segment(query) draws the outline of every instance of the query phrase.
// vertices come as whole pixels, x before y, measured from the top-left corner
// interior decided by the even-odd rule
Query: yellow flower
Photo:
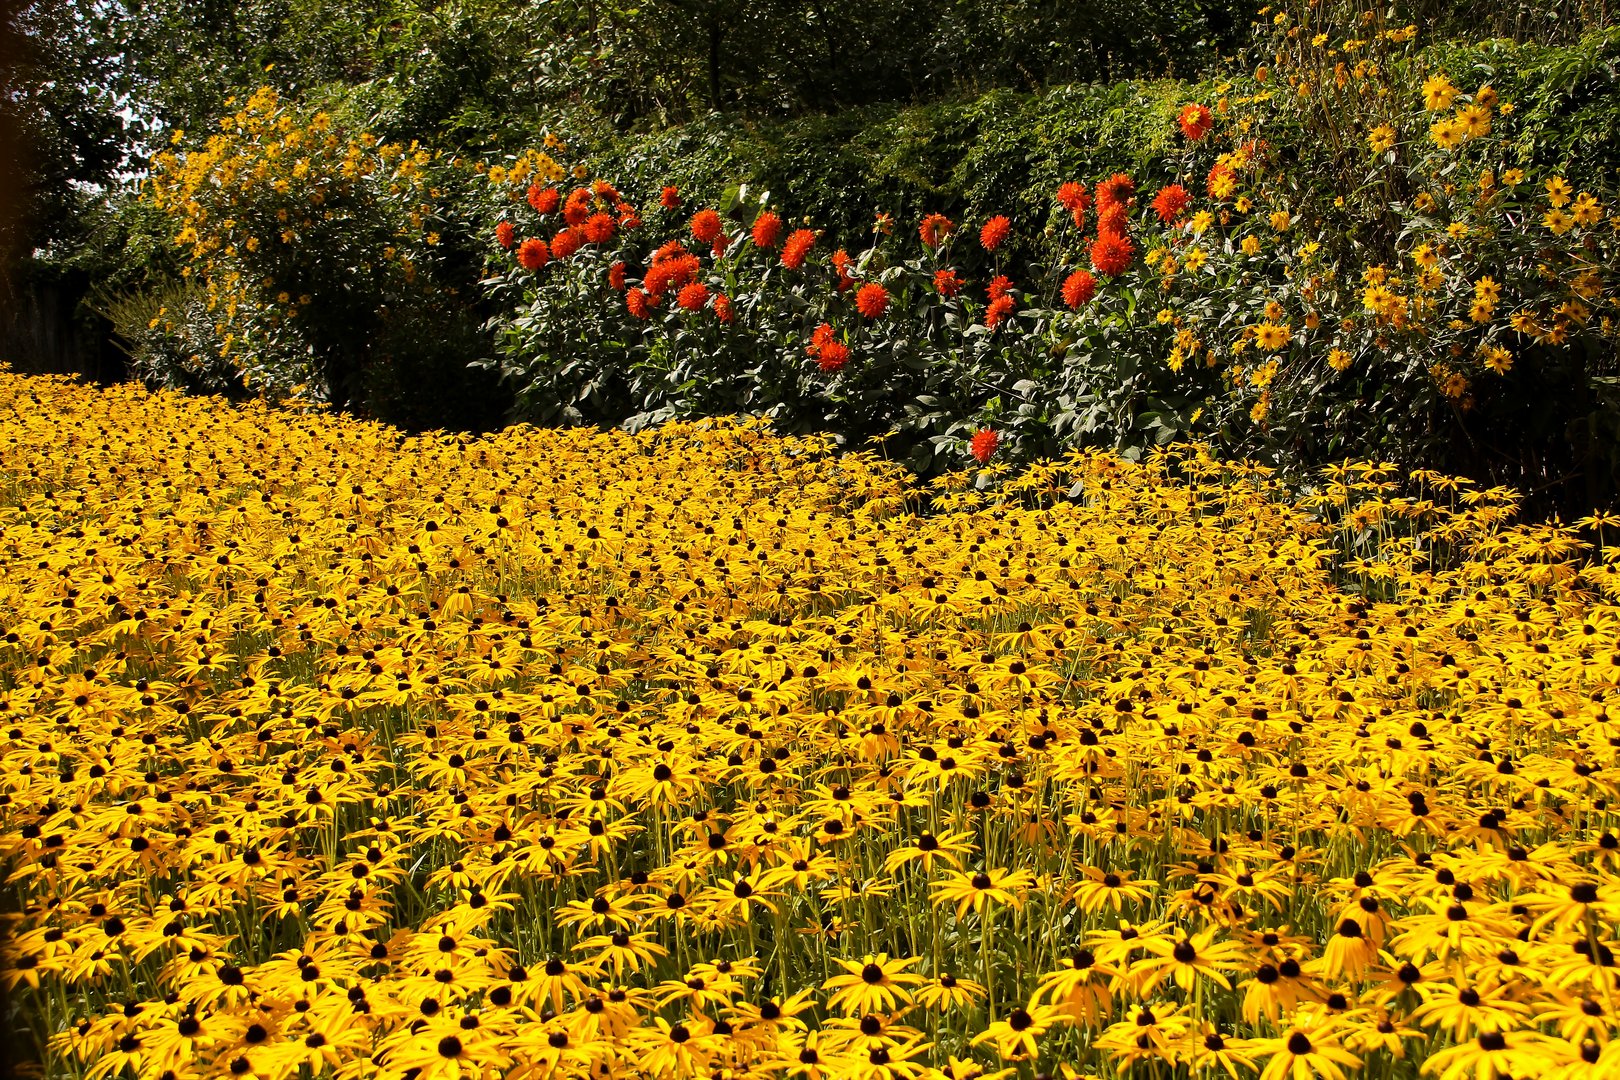
[[[1543,217],[1543,224],[1555,235],[1562,235],[1570,231],[1575,225],[1575,218],[1570,214],[1560,209],[1549,209]]]
[[[1336,372],[1342,372],[1348,369],[1352,362],[1352,356],[1346,351],[1339,348],[1330,349],[1327,359],[1328,366]]]
[[[1457,90],[1444,73],[1437,73],[1427,78],[1422,85],[1422,91],[1424,106],[1427,111],[1438,112],[1449,109],[1457,94]]]
[[[1373,129],[1368,136],[1368,144],[1375,153],[1385,153],[1393,148],[1397,138],[1395,130],[1386,123]]]
[[[1548,203],[1552,207],[1557,208],[1562,207],[1570,202],[1571,196],[1573,190],[1568,181],[1560,177],[1554,177],[1546,180],[1544,184]]]
[[[1270,224],[1274,231],[1281,233],[1287,231],[1290,227],[1291,223],[1291,217],[1288,211],[1280,209],[1272,212],[1269,219]]]
[[[1275,352],[1284,348],[1290,343],[1292,336],[1291,330],[1286,326],[1268,322],[1259,324],[1251,328],[1256,345],[1262,349]]]

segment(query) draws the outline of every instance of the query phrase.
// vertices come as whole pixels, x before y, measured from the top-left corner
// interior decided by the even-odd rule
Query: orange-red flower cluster
[[[980,228],[980,242],[986,252],[993,253],[1004,243],[1011,231],[1011,222],[1005,215],[998,215],[991,218]]]
[[[934,272],[934,285],[936,290],[941,296],[949,298],[958,295],[965,283],[953,268],[945,268]]]
[[[679,306],[688,311],[697,311],[702,309],[707,305],[710,295],[708,288],[700,282],[690,282],[682,287],[677,296],[677,302]]]
[[[718,212],[710,208],[706,208],[693,215],[690,224],[690,230],[693,237],[701,243],[710,244],[719,238],[723,231],[723,224]]]
[[[518,250],[518,260],[521,266],[530,271],[537,271],[545,266],[550,256],[549,250],[544,240],[537,238],[530,238],[523,241]]]
[[[999,435],[994,429],[984,428],[977,431],[970,440],[970,451],[973,457],[982,464],[988,463],[995,453],[999,445]]]
[[[869,282],[860,287],[856,295],[856,306],[858,311],[868,319],[877,319],[886,312],[889,302],[889,295],[881,283]]]
[[[752,238],[755,245],[762,249],[774,249],[781,238],[783,223],[779,215],[766,210],[757,216],[752,228]]]
[[[1213,116],[1210,109],[1205,106],[1197,104],[1188,104],[1181,111],[1178,118],[1178,123],[1182,132],[1189,140],[1197,142],[1207,136],[1213,126]]]
[[[919,226],[919,235],[923,243],[930,248],[936,248],[942,244],[954,230],[955,226],[943,213],[930,213],[923,218]]]
[[[532,208],[538,213],[544,215],[556,211],[560,201],[560,194],[556,188],[552,187],[543,188],[536,184],[529,187],[527,191],[527,199]]]
[[[516,231],[515,227],[511,222],[503,220],[497,224],[495,232],[497,241],[502,248],[510,251],[514,242]]]
[[[1097,283],[1093,275],[1085,269],[1079,269],[1068,275],[1062,286],[1062,295],[1065,302],[1071,309],[1078,309],[1088,303],[1095,295]]]
[[[784,244],[781,259],[782,265],[789,269],[797,270],[802,268],[810,251],[814,245],[816,238],[815,232],[809,229],[799,229],[790,234]]]
[[[826,323],[822,323],[812,332],[811,342],[806,351],[816,360],[821,371],[825,373],[834,373],[842,369],[846,364],[850,355],[848,347],[838,340],[832,327]]]
[[[1192,195],[1181,184],[1173,184],[1162,188],[1155,196],[1151,204],[1155,213],[1163,223],[1168,225],[1177,222],[1192,204]]]

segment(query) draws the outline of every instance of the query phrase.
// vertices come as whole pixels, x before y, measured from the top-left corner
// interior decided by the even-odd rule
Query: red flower
[[[992,302],[997,301],[1008,295],[1014,284],[1011,278],[1005,275],[1001,275],[994,278],[987,286],[988,299]]]
[[[536,271],[542,268],[550,258],[550,253],[544,240],[537,238],[525,239],[519,247],[518,260],[523,267],[531,271]]]
[[[990,328],[994,328],[1015,312],[1016,302],[1011,295],[1004,294],[994,298],[985,311],[984,325]]]
[[[513,246],[516,230],[511,222],[503,220],[496,225],[495,234],[498,244],[504,249],[510,250]]]
[[[765,211],[756,218],[752,230],[753,243],[761,249],[773,249],[780,240],[783,226],[782,219],[773,212]]]
[[[970,451],[973,457],[983,464],[987,463],[995,453],[999,445],[999,434],[992,429],[984,428],[976,432],[972,437],[970,443]]]
[[[538,185],[531,185],[528,189],[527,196],[530,204],[539,214],[549,214],[556,210],[560,201],[560,194],[555,187],[542,188]]]
[[[650,263],[654,265],[677,257],[687,255],[688,251],[682,242],[678,240],[671,240],[659,247],[654,253]]]
[[[1164,224],[1174,224],[1185,212],[1191,204],[1192,198],[1185,188],[1177,183],[1163,188],[1155,195],[1151,207]]]
[[[599,244],[605,243],[613,237],[616,223],[613,215],[606,213],[598,213],[590,216],[582,226],[584,237],[588,242]]]
[[[627,271],[626,263],[622,261],[616,261],[609,267],[608,278],[610,287],[617,291],[624,291]]]
[[[854,284],[849,271],[852,264],[852,259],[845,250],[839,249],[832,254],[831,261],[838,275],[837,288],[839,292],[844,292]]]
[[[934,286],[941,296],[947,297],[955,297],[965,284],[954,269],[942,269],[937,271],[934,276]]]
[[[1129,266],[1134,256],[1135,249],[1132,243],[1126,236],[1116,233],[1103,233],[1092,243],[1090,251],[1091,265],[1097,272],[1111,276],[1123,273]]]
[[[1072,217],[1075,229],[1084,232],[1087,206],[1086,205],[1076,206],[1072,211]]]
[[[582,225],[590,214],[590,205],[591,192],[585,188],[578,188],[571,192],[563,204],[563,213],[565,221],[571,226]]]
[[[720,236],[723,230],[723,226],[719,213],[712,209],[703,209],[694,214],[690,223],[690,229],[694,238],[703,244],[710,244]]]
[[[782,265],[787,268],[796,270],[801,268],[816,240],[816,234],[810,229],[799,229],[790,234],[784,244],[781,259]]]
[[[710,297],[710,293],[707,287],[700,282],[693,282],[683,286],[677,296],[677,303],[684,309],[691,311],[697,311],[705,307]]]
[[[1078,309],[1090,301],[1095,294],[1097,283],[1092,274],[1084,269],[1073,271],[1065,280],[1062,287],[1062,297],[1071,309]]]
[[[988,220],[982,227],[980,231],[980,241],[985,251],[993,253],[1005,240],[1010,233],[1011,223],[1007,217],[999,215]]]
[[[1211,112],[1205,105],[1189,104],[1182,109],[1178,118],[1178,123],[1182,132],[1190,141],[1200,141],[1209,133],[1213,125],[1213,117]]]
[[[614,186],[602,179],[596,179],[592,185],[592,193],[606,200],[615,202],[621,199],[620,194]]]
[[[836,339],[835,332],[829,324],[823,323],[812,334],[811,343],[807,348],[807,353],[816,358],[821,371],[825,373],[833,373],[842,369],[848,361],[849,355],[848,347]]]
[[[660,197],[660,204],[663,209],[674,210],[680,207],[681,201],[678,188],[674,186],[667,186],[662,189]]]
[[[1135,183],[1127,174],[1117,173],[1097,186],[1097,202],[1100,214],[1102,208],[1114,204],[1124,205],[1129,203],[1135,192]]]
[[[1059,204],[1071,211],[1083,211],[1089,204],[1089,196],[1084,185],[1077,182],[1069,181],[1061,184],[1058,189],[1056,197]]]
[[[725,293],[716,293],[714,299],[714,309],[716,316],[720,322],[728,324],[734,320],[734,309],[732,300]]]
[[[652,308],[656,305],[656,299],[640,287],[630,289],[626,296],[626,305],[631,315],[638,320],[645,320],[650,318]]]
[[[856,295],[856,306],[859,312],[868,319],[876,319],[882,316],[886,310],[889,302],[889,295],[881,284],[869,282],[860,287]]]
[[[923,243],[930,248],[936,248],[955,230],[955,225],[944,215],[940,213],[930,213],[923,218],[919,227],[919,234]]]
[[[1129,210],[1126,205],[1118,203],[1111,203],[1099,206],[1097,230],[1099,234],[1116,234],[1123,235],[1127,230],[1129,219]]]
[[[660,257],[655,258],[644,279],[644,287],[653,295],[661,295],[672,288],[679,288],[692,280],[701,269],[701,265],[697,257],[686,252],[676,244],[677,251],[667,256],[662,253],[672,245],[666,245],[665,249],[660,249]]]
[[[571,227],[557,233],[551,242],[551,255],[557,259],[567,259],[584,244],[583,230],[575,227]]]
[[[625,204],[621,204],[619,211],[619,224],[623,229],[632,230],[640,228],[642,224],[642,219],[633,207],[629,207]]]

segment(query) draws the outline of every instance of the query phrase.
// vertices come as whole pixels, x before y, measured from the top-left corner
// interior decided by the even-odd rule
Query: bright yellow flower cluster
[[[1617,580],[1566,529],[1511,526],[1512,497],[1421,474],[1402,497],[1387,468],[1340,469],[1297,506],[1265,475],[1182,449],[1141,463],[1081,452],[979,492],[958,475],[921,490],[884,462],[730,421],[637,433],[511,429],[489,436],[405,436],[361,422],[0,374],[0,848],[17,917],[0,967],[58,1076],[198,1077],[973,1077],[1025,1065],[1064,1075],[1388,1076],[1593,1078],[1616,1075],[1620,870]]]

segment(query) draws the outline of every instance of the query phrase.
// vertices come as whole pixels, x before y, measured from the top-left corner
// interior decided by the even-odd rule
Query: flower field
[[[1180,448],[1139,462],[1083,451],[980,488],[958,471],[924,485],[870,454],[832,455],[827,438],[779,437],[756,421],[674,424],[639,433],[511,428],[491,436],[405,436],[367,422],[0,374],[0,732],[0,848],[11,920],[2,969],[18,1027],[52,1077],[969,1077],[976,1076],[1598,1078],[1620,1073],[1616,1018],[1620,835],[1612,806],[1620,728],[1606,711],[1620,674],[1613,561],[1561,527],[1513,525],[1514,496],[1437,476],[1347,465],[1296,499],[1265,475]]]

